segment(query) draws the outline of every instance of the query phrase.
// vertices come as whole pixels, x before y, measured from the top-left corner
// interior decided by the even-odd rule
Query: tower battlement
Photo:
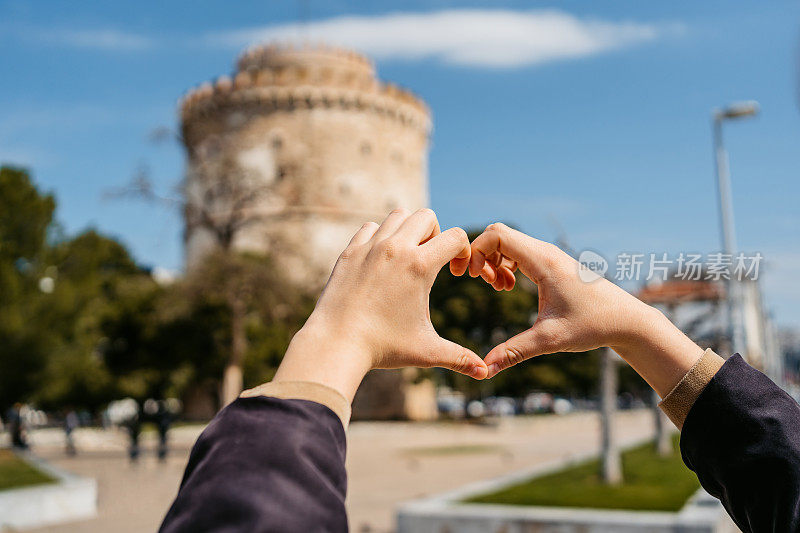
[[[213,82],[206,82],[187,92],[180,102],[181,119],[186,126],[195,118],[203,119],[226,107],[248,105],[287,109],[323,107],[371,111],[398,120],[403,124],[428,132],[431,126],[430,111],[423,101],[411,92],[394,84],[382,83],[375,76],[375,69],[367,58],[353,51],[323,46],[303,47],[273,45],[254,47],[243,53],[237,63],[239,69],[231,76],[221,76]]]
[[[269,44],[252,46],[241,54],[237,62],[237,71],[258,70],[280,67],[290,65],[304,65],[314,68],[327,68],[339,70],[358,72],[369,77],[374,77],[375,71],[373,63],[365,56],[354,51],[324,44],[295,46],[290,44],[271,43]]]

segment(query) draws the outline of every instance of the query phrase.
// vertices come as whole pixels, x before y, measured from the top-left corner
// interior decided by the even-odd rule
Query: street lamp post
[[[715,156],[715,160],[723,253],[733,256],[736,252],[736,240],[734,222],[728,154],[723,145],[722,128],[723,121],[753,116],[759,112],[759,104],[754,101],[747,101],[733,104],[721,109],[715,110],[712,114],[712,130]],[[745,336],[740,296],[741,290],[738,282],[732,275],[727,282],[727,300],[729,335],[733,345],[733,351],[743,354],[745,346]]]

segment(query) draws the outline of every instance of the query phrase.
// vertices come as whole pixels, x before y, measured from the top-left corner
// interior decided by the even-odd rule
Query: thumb
[[[428,366],[432,366],[450,369],[478,380],[481,380],[487,377],[488,370],[486,364],[482,358],[470,350],[458,344],[442,338],[437,335],[430,343]]]
[[[485,362],[489,368],[487,378],[492,378],[501,371],[531,358],[541,355],[552,353],[559,351],[554,347],[552,336],[548,334],[540,324],[536,323],[533,327],[509,339],[493,348],[485,357]]]

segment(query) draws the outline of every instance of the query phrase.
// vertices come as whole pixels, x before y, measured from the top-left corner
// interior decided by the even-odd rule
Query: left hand
[[[438,272],[449,262],[452,274],[461,275],[468,269],[471,245],[463,228],[453,228],[441,233],[434,211],[422,209],[409,216],[405,210],[393,210],[381,225],[367,223],[357,232],[341,255],[311,317],[294,338],[275,377],[275,381],[297,380],[318,382],[336,389],[351,401],[363,376],[372,368],[427,367],[444,367],[481,380],[487,376],[487,366],[477,354],[438,335],[432,326],[429,309],[429,293]]]
[[[528,329],[494,347],[484,359],[490,369],[488,377],[530,358],[557,352],[581,352],[604,346],[610,347],[621,356],[663,397],[676,385],[703,354],[703,350],[672,324],[662,314],[604,278],[597,276],[587,279],[581,276],[579,263],[557,247],[500,224],[491,224],[472,244],[470,274],[474,277],[480,275],[498,290],[513,288],[513,271],[518,265],[521,272],[538,286],[538,312],[534,324]]]

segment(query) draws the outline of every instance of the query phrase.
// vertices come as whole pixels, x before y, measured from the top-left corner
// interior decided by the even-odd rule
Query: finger
[[[507,268],[511,273],[516,272],[516,271],[518,267],[517,262],[508,258],[504,256],[503,256],[501,265],[500,266]]]
[[[471,247],[471,255],[468,270],[471,277],[483,276],[483,273],[488,270],[486,269],[487,264],[485,255],[475,248],[474,243]],[[483,280],[486,280],[485,276]]]
[[[492,254],[487,258],[480,275],[486,282],[490,284],[497,290],[509,290],[513,289],[516,279],[511,268],[516,269],[516,263],[508,259],[501,255]],[[493,263],[500,263],[498,266]]]
[[[450,261],[450,269],[451,273],[455,276],[460,276],[464,274],[467,270],[469,265],[469,258],[455,258]]]
[[[501,253],[495,252],[490,254],[486,255],[486,261],[497,267],[503,263],[504,257]]]
[[[495,278],[495,281],[491,284],[493,288],[497,291],[501,291],[504,290],[505,286],[505,281],[499,271]]]
[[[497,272],[497,266],[502,263],[503,257],[499,252],[492,252],[494,253],[485,254],[483,263],[483,267],[479,272],[482,278],[489,283],[495,283]]]
[[[498,270],[498,277],[502,277],[504,282],[504,290],[509,291],[513,289],[515,285],[516,279],[513,273],[509,268],[505,266],[501,266]]]
[[[497,251],[509,259],[518,263],[524,274],[534,281],[540,279],[547,274],[548,268],[552,266],[556,256],[559,252],[557,248],[550,244],[533,238],[502,224],[491,224],[486,230],[473,241],[472,246],[473,258],[489,256]],[[480,272],[480,260],[472,259],[470,266],[470,274]]]
[[[559,351],[554,346],[549,338],[542,334],[542,328],[535,326],[511,338],[492,349],[486,356],[484,360],[488,367],[488,378],[492,377],[501,371],[533,357]]]
[[[465,231],[458,227],[454,227],[447,230],[434,237],[424,244],[420,246],[420,252],[423,256],[425,261],[436,267],[436,273],[443,266],[454,259],[460,259],[469,260],[471,251],[469,240]]]
[[[348,246],[357,246],[365,243],[369,241],[378,229],[379,225],[374,222],[367,222],[355,233],[350,242]]]
[[[480,277],[485,281],[490,284],[494,283],[497,277],[497,269],[493,264],[486,262],[483,266],[480,272]]]
[[[464,374],[479,380],[486,378],[488,373],[488,369],[486,363],[475,353],[460,345],[437,336],[437,340],[432,342],[432,353],[428,356],[431,358],[428,362],[430,366],[445,368]]]
[[[407,210],[400,208],[391,211],[381,224],[379,228],[375,233],[371,239],[375,242],[382,241],[395,233],[409,215]]]
[[[412,243],[416,246],[422,244],[441,233],[438,221],[434,212],[430,209],[425,208],[417,211],[407,218],[403,222],[394,235],[404,242]]]

